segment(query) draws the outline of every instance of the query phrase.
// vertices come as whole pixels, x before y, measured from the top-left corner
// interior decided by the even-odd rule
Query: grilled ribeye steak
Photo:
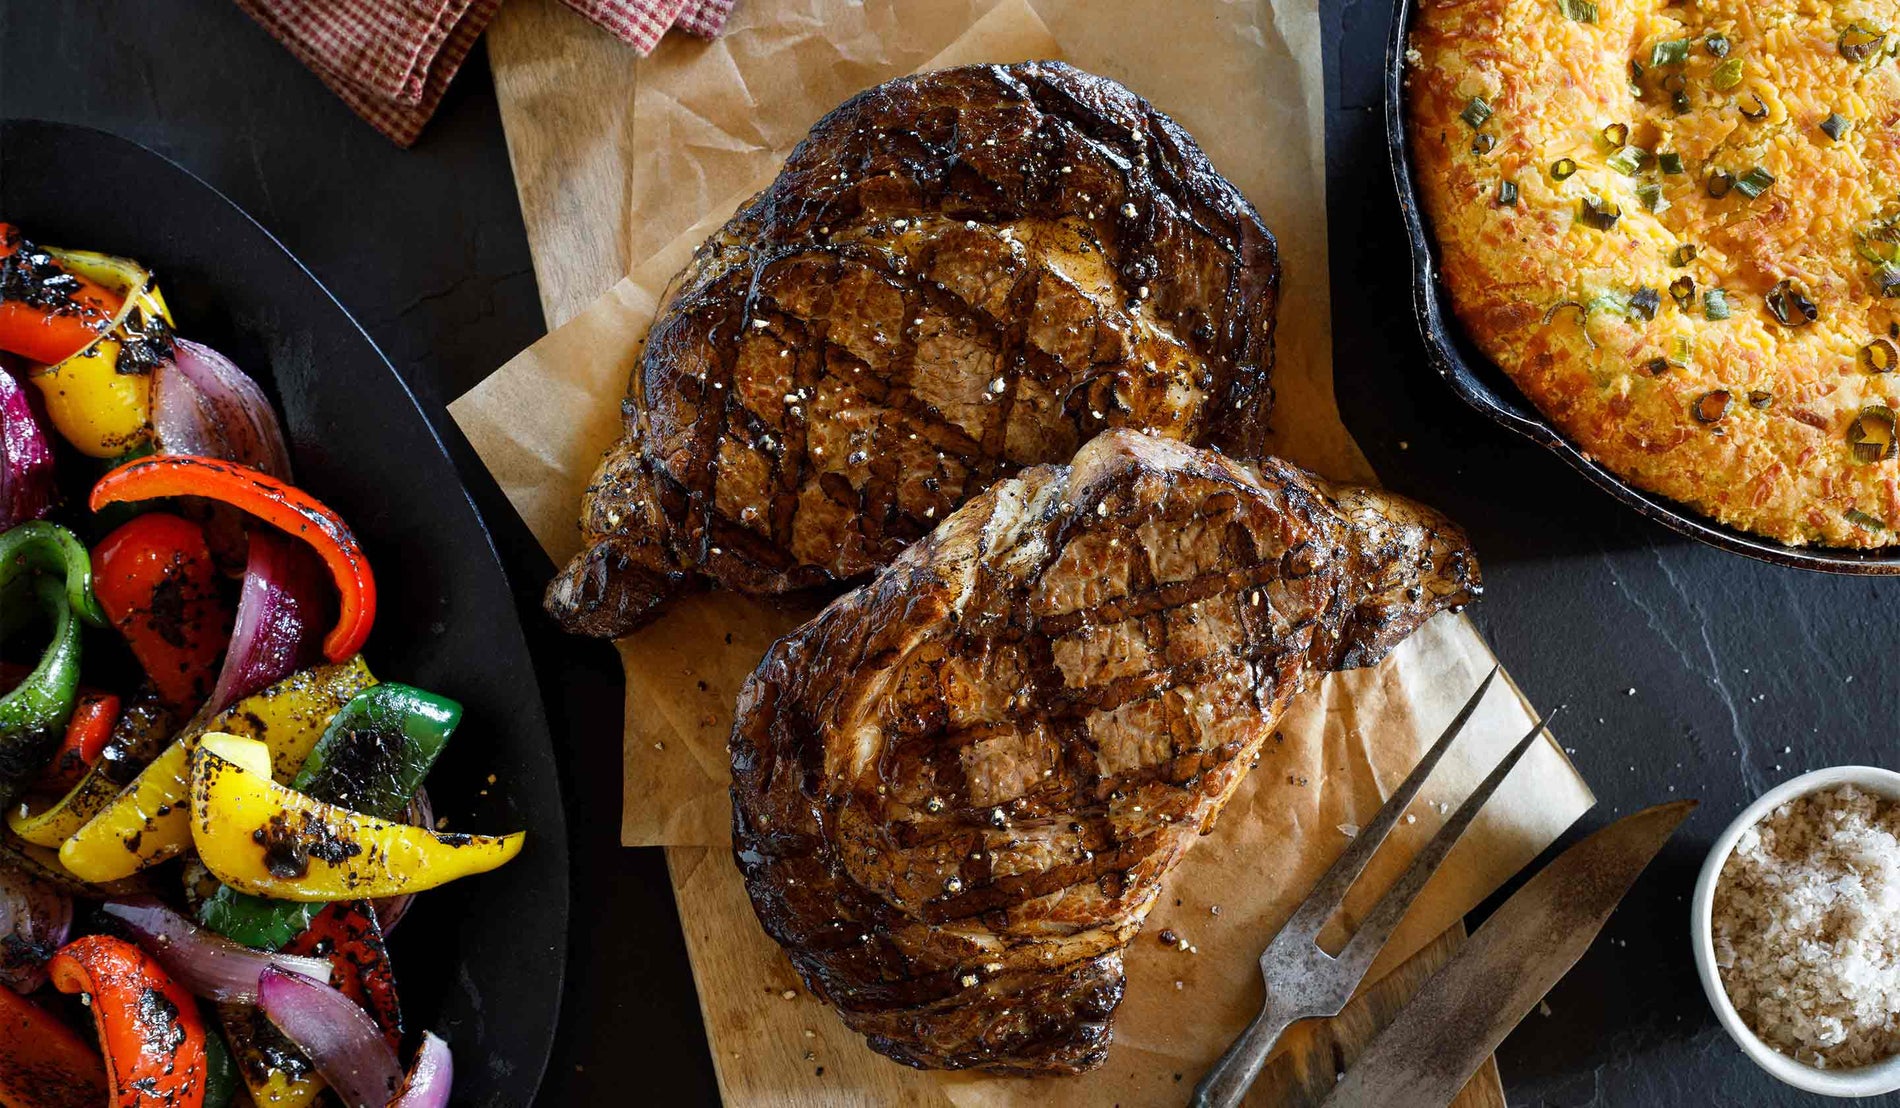
[[[1428,617],[1479,592],[1477,570],[1459,529],[1426,508],[1372,489],[1337,489],[1277,459],[1251,465],[1158,437],[1114,430],[1088,443],[1069,466],[1033,467],[977,496],[873,579],[776,644],[741,692],[731,743],[735,854],[758,917],[813,989],[877,1050],[909,1065],[1026,1074],[1082,1072],[1103,1060],[1123,985],[1122,951],[1140,929],[1167,873],[1213,821],[1308,674],[1373,663]]]
[[[1025,465],[1064,461],[1104,427],[1133,426],[1247,457],[1262,453],[1278,278],[1276,244],[1253,209],[1175,123],[1120,85],[1059,63],[967,67],[895,80],[856,96],[816,125],[774,182],[704,244],[675,284],[631,380],[622,439],[607,453],[583,500],[584,549],[549,587],[546,608],[570,630],[610,637],[652,620],[671,596],[712,583],[751,594],[777,594],[859,577],[883,565],[966,499]]]

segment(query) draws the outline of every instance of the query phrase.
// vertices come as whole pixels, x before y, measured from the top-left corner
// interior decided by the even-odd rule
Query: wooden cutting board
[[[508,0],[487,32],[487,47],[546,321],[551,329],[567,321],[627,273],[637,259],[627,258],[628,164],[634,153],[634,96],[639,74],[636,54],[555,0]],[[1429,976],[1465,941],[1463,927],[1456,927],[1366,991],[1336,1019],[1294,1027],[1248,1104],[1316,1106],[1333,1085],[1337,1075]],[[1458,1108],[1506,1108],[1505,1098],[1494,1059],[1474,1076],[1455,1103]],[[787,1080],[757,1103],[820,1104],[794,1092],[801,1086]],[[716,967],[695,965],[701,990],[729,977]],[[747,918],[733,921],[734,926],[753,926]],[[707,1029],[716,1043],[721,1028]]]

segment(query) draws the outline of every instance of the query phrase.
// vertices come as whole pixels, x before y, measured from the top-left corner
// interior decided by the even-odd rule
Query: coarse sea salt
[[[1730,999],[1746,1024],[1769,1046],[1804,1063],[1827,1069],[1861,1066],[1900,1053],[1900,804],[1845,785],[1802,796],[1777,808],[1741,836],[1723,868],[1715,893],[1711,921],[1716,964]]]

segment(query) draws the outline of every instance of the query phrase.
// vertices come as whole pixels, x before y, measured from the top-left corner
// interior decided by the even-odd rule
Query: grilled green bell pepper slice
[[[0,808],[10,804],[16,794],[39,774],[53,754],[75,701],[80,672],[80,629],[64,585],[50,577],[35,576],[29,590],[54,627],[51,643],[23,682],[0,699]]]
[[[454,700],[407,685],[387,681],[359,692],[337,713],[288,787],[322,802],[386,820],[399,820],[461,719],[462,706]],[[252,948],[278,950],[300,934],[324,904],[285,901],[249,895],[222,885],[200,905],[199,918],[204,925]]]
[[[204,1098],[202,1108],[229,1108],[236,1095],[239,1079],[235,1061],[221,1034],[214,1028],[206,1026],[206,1077]]]
[[[99,627],[108,626],[108,619],[93,593],[91,556],[85,546],[67,528],[38,519],[0,533],[0,591],[30,569],[64,577],[67,602],[72,611],[89,624]]]

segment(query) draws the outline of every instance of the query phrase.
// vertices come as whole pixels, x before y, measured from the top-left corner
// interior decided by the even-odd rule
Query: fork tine
[[[1422,889],[1491,796],[1496,792],[1558,711],[1554,709],[1534,725],[1467,798],[1414,859],[1406,873],[1394,883],[1368,913],[1359,928],[1337,957],[1342,970],[1363,975]]]
[[[1342,852],[1279,933],[1290,941],[1297,937],[1312,938],[1339,907],[1352,886],[1423,785],[1458,733],[1470,719],[1501,668],[1495,665],[1468,700],[1371,821]]]

